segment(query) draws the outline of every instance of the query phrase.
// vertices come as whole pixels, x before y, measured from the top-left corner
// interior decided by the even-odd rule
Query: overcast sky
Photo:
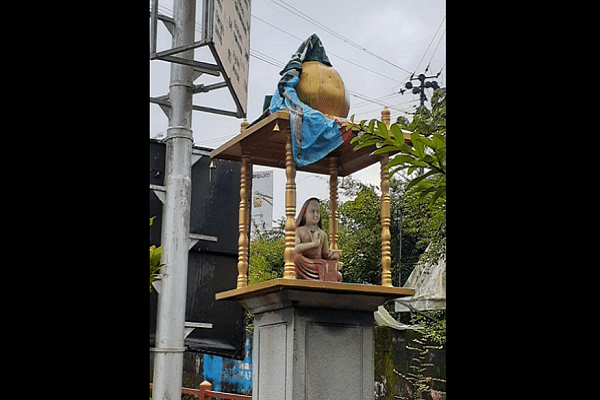
[[[392,121],[399,115],[410,116],[405,113],[414,111],[414,106],[419,104],[419,96],[408,91],[403,95],[398,92],[410,76],[410,72],[423,73],[429,63],[428,77],[442,71],[437,81],[441,86],[446,87],[446,6],[443,0],[251,0],[250,41],[251,52],[249,74],[247,119],[250,123],[260,116],[265,95],[271,95],[275,91],[281,68],[304,40],[314,33],[319,36],[333,66],[340,74],[349,91],[357,95],[350,97],[351,106],[349,115],[356,114],[355,120],[379,118],[384,104],[390,109]],[[192,121],[195,145],[216,148],[239,133],[241,119],[194,111]],[[298,208],[309,197],[329,198],[327,177],[297,172]],[[150,97],[160,96],[168,92],[170,73],[169,63],[162,61],[150,61]],[[226,88],[194,95],[194,104],[235,111],[234,104]],[[276,168],[274,186],[274,220],[284,215],[285,172]],[[168,119],[157,105],[150,103],[150,137],[166,134]],[[373,166],[353,175],[357,179],[374,184],[379,183],[379,167]],[[158,29],[158,51],[171,48],[171,36],[161,22]],[[159,0],[159,12],[171,16],[173,7],[172,0]],[[215,62],[208,51],[200,49],[194,53],[197,61]],[[198,0],[196,41],[200,39],[202,1]],[[223,80],[203,74],[195,83],[209,84]],[[317,24],[324,25],[339,35],[333,34]],[[273,169],[255,166],[255,171]],[[357,44],[369,52],[358,49]],[[376,100],[380,105],[364,98]]]

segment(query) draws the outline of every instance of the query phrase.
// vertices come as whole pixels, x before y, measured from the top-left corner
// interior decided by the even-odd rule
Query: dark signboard
[[[245,332],[243,307],[237,302],[215,301],[215,293],[235,288],[237,277],[237,257],[240,163],[221,160],[211,160],[208,154],[210,150],[194,146],[193,154],[190,228],[191,238],[195,242],[188,255],[188,275],[186,313],[186,323],[192,327],[196,324],[212,324],[212,328],[195,327],[184,340],[187,351],[204,353],[239,359],[243,359]],[[159,246],[161,242],[162,213],[165,161],[165,143],[150,138],[150,217],[156,217],[150,231],[150,243]],[[154,346],[158,294],[155,289],[150,295],[150,347]]]

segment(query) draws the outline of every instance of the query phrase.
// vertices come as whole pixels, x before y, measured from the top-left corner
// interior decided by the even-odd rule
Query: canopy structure
[[[290,135],[289,112],[284,110],[276,112],[247,129],[243,129],[241,133],[223,145],[211,152],[211,157],[242,162],[242,152],[250,154],[251,162],[255,164],[286,169],[286,141]],[[378,161],[378,156],[369,157],[374,148],[364,148],[355,152],[353,149],[355,145],[349,142],[353,137],[353,131],[343,130],[342,135],[343,144],[325,158],[313,164],[308,165],[298,170],[320,174],[330,175],[331,159],[336,159],[335,172],[342,177],[352,174]],[[410,141],[410,136],[405,133],[405,139]]]
[[[238,269],[237,289],[247,286],[250,208],[250,183],[251,163],[261,165],[285,169],[287,178],[285,190],[286,220],[285,228],[284,279],[296,279],[294,263],[295,243],[296,188],[295,179],[297,167],[292,154],[292,145],[293,135],[291,134],[289,112],[284,110],[272,113],[249,128],[247,122],[242,123],[241,133],[210,153],[211,158],[241,161],[240,203],[239,212]],[[298,170],[330,175],[330,209],[329,242],[331,249],[338,249],[337,190],[338,176],[347,176],[377,162],[381,165],[381,239],[382,286],[392,287],[391,268],[389,175],[388,164],[389,154],[372,155],[375,146],[354,151],[354,144],[349,143],[356,134],[353,130],[342,129],[341,134],[343,143],[324,158],[312,164],[306,165]],[[382,113],[382,122],[389,126],[390,122],[390,112],[385,107]],[[404,134],[404,141],[411,146],[409,134]]]

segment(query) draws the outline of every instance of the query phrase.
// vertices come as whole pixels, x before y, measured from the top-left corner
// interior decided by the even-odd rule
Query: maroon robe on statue
[[[334,259],[314,259],[308,258],[299,253],[296,253],[294,261],[295,265],[296,279],[316,280],[334,282],[342,282],[342,275],[338,270],[338,260]],[[300,212],[296,221],[296,229],[301,226],[305,225],[305,216],[306,210],[310,201],[319,199],[313,198],[309,198],[304,204]],[[322,231],[322,222],[319,218],[318,226]]]

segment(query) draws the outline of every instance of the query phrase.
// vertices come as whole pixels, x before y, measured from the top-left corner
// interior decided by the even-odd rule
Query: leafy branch
[[[350,143],[356,143],[354,150],[375,146],[373,155],[388,153],[399,153],[387,163],[390,170],[390,177],[400,171],[406,170],[409,176],[419,168],[427,171],[409,181],[407,185],[407,189],[415,188],[420,194],[420,200],[428,198],[430,208],[439,199],[445,199],[446,193],[446,88],[436,90],[432,99],[432,112],[423,107],[419,108],[411,123],[402,117],[388,127],[381,121],[375,119],[362,121],[358,124],[354,123],[354,116],[350,117],[350,122],[344,124],[344,128],[353,130],[357,133]]]

